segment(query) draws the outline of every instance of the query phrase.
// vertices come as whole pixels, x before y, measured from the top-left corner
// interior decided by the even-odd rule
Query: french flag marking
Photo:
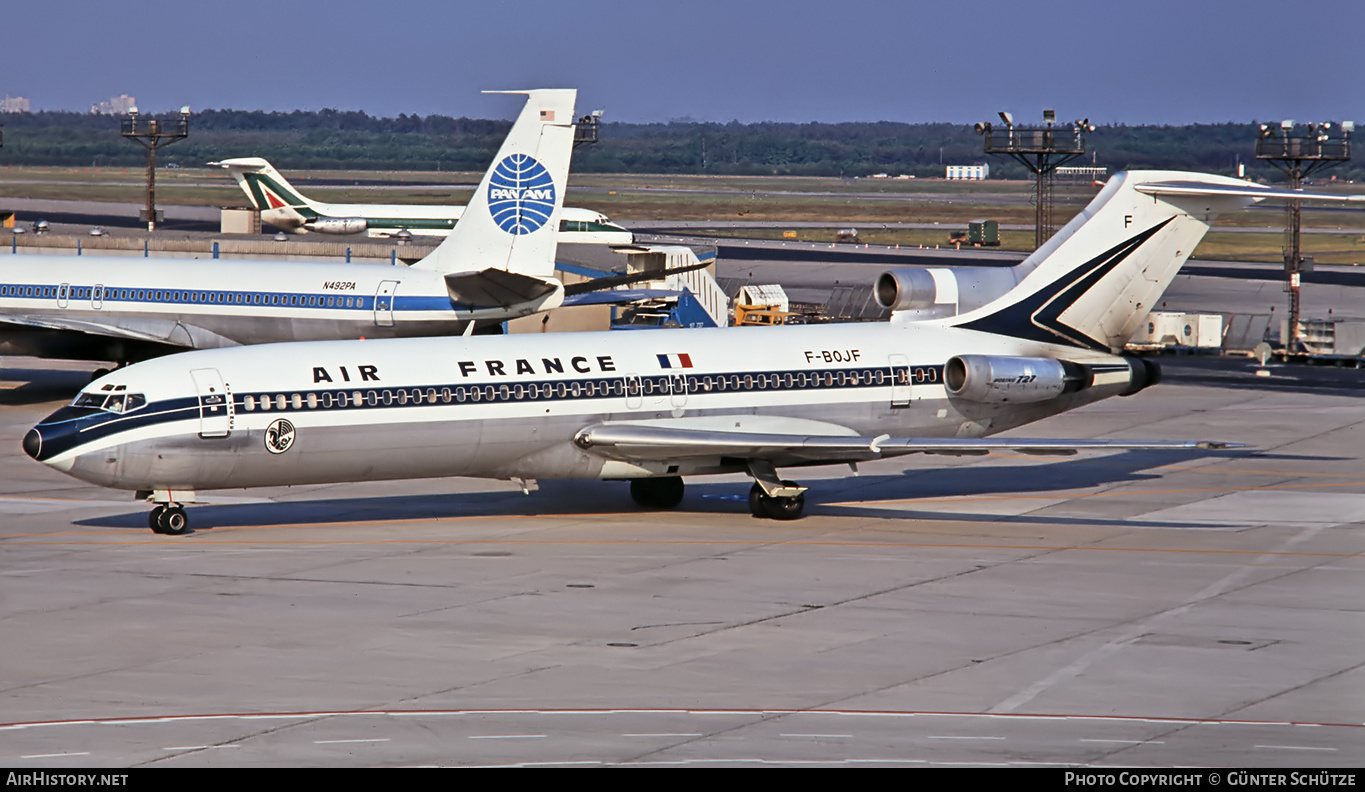
[[[661,368],[665,369],[682,368],[692,368],[693,364],[689,354],[682,353],[680,354],[660,354],[656,355]]]

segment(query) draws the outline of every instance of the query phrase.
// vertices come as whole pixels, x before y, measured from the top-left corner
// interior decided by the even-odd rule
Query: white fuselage
[[[116,413],[90,406],[65,408],[34,429],[42,438],[36,458],[81,479],[105,486],[136,490],[191,490],[440,476],[515,478],[628,478],[743,470],[743,462],[719,456],[627,462],[604,459],[575,445],[575,434],[597,422],[665,420],[700,427],[761,432],[770,420],[848,432],[936,437],[980,437],[1123,392],[1129,376],[1099,378],[1087,389],[1032,404],[984,404],[950,398],[943,387],[943,364],[952,354],[1039,355],[1110,366],[1119,359],[1110,355],[952,328],[896,322],[798,327],[656,331],[649,333],[574,333],[516,337],[472,337],[289,344],[193,352],[147,361],[110,374],[87,387],[81,398],[97,405],[101,394],[137,394]]]
[[[198,349],[287,341],[440,335],[460,333],[469,320],[521,316],[517,311],[487,310],[453,304],[442,275],[436,271],[402,266],[278,261],[231,261],[85,256],[29,256],[12,258],[0,273],[0,353],[102,360],[136,360],[150,355],[131,353],[140,345],[148,345],[160,353],[175,347]],[[68,354],[83,344],[91,355]],[[121,344],[131,354],[116,354]]]

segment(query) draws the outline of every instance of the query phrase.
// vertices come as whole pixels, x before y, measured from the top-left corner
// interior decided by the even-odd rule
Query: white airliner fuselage
[[[398,266],[346,263],[218,261],[86,256],[36,256],[0,272],[0,353],[117,361],[142,359],[177,348],[200,349],[281,341],[457,334],[471,319],[508,319],[507,310],[478,309],[453,303],[441,272]]]
[[[466,210],[464,205],[381,204],[349,204],[331,203],[310,199],[297,189],[264,158],[244,157],[209,164],[228,169],[266,224],[301,233],[346,234],[364,233],[375,238],[391,237],[405,231],[414,236],[447,237]],[[564,207],[558,220],[557,239],[562,244],[629,245],[633,243],[633,234],[598,211],[574,207]]]
[[[148,361],[107,376],[86,391],[113,404],[78,403],[39,426],[39,459],[91,483],[142,490],[190,490],[457,475],[503,478],[629,478],[745,470],[744,455],[730,450],[662,462],[600,455],[575,441],[592,425],[624,423],[763,434],[780,422],[784,432],[847,435],[865,452],[871,438],[887,433],[925,438],[980,437],[1146,385],[1150,376],[1141,361],[952,329],[900,323],[736,329],[654,331],[648,334],[587,333],[276,345],[252,349],[225,349]],[[1067,357],[1093,374],[1074,392],[1036,404],[980,403],[948,398],[943,381],[947,358],[963,354]],[[778,466],[825,460],[797,451],[771,459]],[[288,424],[288,445],[275,445],[281,424]],[[117,399],[136,394],[136,410]]]
[[[456,334],[468,329],[471,321],[485,320],[490,324],[555,308],[566,302],[566,288],[555,275],[556,236],[572,150],[572,122],[556,123],[554,118],[571,119],[576,92],[554,89],[524,92],[528,99],[496,159],[470,201],[475,218],[462,222],[441,245],[410,267],[364,264],[78,256],[13,256],[0,271],[0,353],[127,363],[174,351],[287,341]],[[610,301],[586,292],[622,282],[615,277],[576,285],[578,300]]]
[[[922,322],[895,313],[889,323],[500,337],[321,342],[203,351],[140,363],[95,381],[72,403],[36,426],[23,440],[27,454],[85,481],[139,492],[159,505],[148,520],[155,531],[181,534],[188,524],[182,506],[203,489],[443,476],[630,479],[632,496],[642,505],[671,508],[683,499],[683,475],[746,471],[755,479],[748,506],[755,516],[794,519],[804,510],[804,487],[780,478],[775,468],[868,461],[902,454],[1071,453],[1084,448],[1215,448],[1227,445],[1205,441],[1017,439],[991,436],[1110,396],[1132,394],[1160,380],[1155,364],[1118,354],[1221,211],[1237,209],[1276,192],[1225,177],[1173,172],[1134,172],[1115,175],[1087,207],[1051,240],[1034,266],[1009,292],[960,315]]]

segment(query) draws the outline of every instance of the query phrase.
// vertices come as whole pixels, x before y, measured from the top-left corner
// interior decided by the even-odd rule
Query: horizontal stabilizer
[[[1193,181],[1169,181],[1167,182],[1151,182],[1137,185],[1133,188],[1138,192],[1153,195],[1176,196],[1213,196],[1246,197],[1262,199],[1292,199],[1343,202],[1365,202],[1365,195],[1353,195],[1318,193],[1310,193],[1299,190],[1265,187],[1250,183],[1240,186],[1217,183]]]
[[[473,308],[505,308],[513,305],[532,302],[552,294],[563,288],[557,280],[520,274],[501,269],[491,268],[480,271],[447,274],[444,278],[452,301],[462,306]]]
[[[920,453],[943,455],[981,455],[996,451],[1035,455],[1070,455],[1082,450],[1153,450],[1196,449],[1217,450],[1241,448],[1242,444],[1205,441],[1044,440],[985,438],[895,438],[885,435],[873,437],[832,434],[730,431],[714,428],[695,428],[682,424],[671,427],[667,420],[646,423],[602,423],[585,428],[574,437],[577,446],[603,457],[626,461],[654,461],[709,457],[770,461],[776,464],[864,461]],[[753,416],[738,416],[737,422],[742,423]]]

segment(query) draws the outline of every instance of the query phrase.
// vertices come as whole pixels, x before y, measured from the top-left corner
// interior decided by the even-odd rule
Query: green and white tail
[[[307,222],[328,214],[322,205],[305,197],[286,180],[267,160],[259,157],[242,157],[211,163],[228,170],[248,197],[253,207],[262,213],[262,219],[275,226],[291,228],[300,228]]]
[[[1365,196],[1316,195],[1264,187],[1225,176],[1171,171],[1132,171],[1115,174],[1086,208],[1023,263],[1034,267],[1015,288],[984,306],[939,323],[991,333],[1112,352],[1121,350],[1208,230],[1216,216],[1271,197],[1345,201],[1365,200]]]

